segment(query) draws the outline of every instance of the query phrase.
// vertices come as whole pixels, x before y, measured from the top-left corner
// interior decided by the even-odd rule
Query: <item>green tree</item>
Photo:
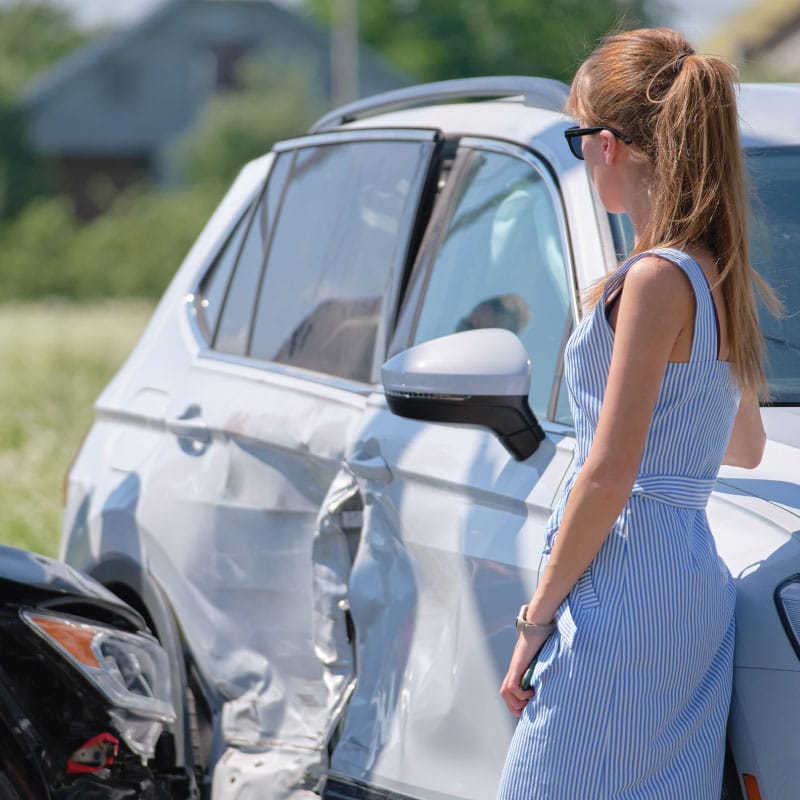
[[[0,220],[15,216],[30,199],[46,191],[49,186],[48,173],[46,167],[33,152],[28,144],[23,118],[15,104],[0,97]]]
[[[0,95],[7,98],[14,97],[28,81],[87,40],[87,34],[76,29],[69,13],[52,5],[44,0],[20,0],[14,4],[0,9]]]
[[[302,134],[324,108],[322,99],[314,93],[312,77],[300,64],[276,64],[268,59],[255,56],[244,64],[240,71],[240,88],[217,95],[206,108],[197,126],[176,144],[173,153],[182,180],[191,185],[211,183],[221,186],[229,183],[246,162],[267,152],[276,141]]]
[[[18,93],[34,76],[57,61],[87,39],[87,35],[76,29],[68,13],[40,0],[21,1],[0,9],[0,219],[14,217],[31,198],[46,191],[49,185],[46,166],[35,156],[27,142],[24,123],[17,104]]]
[[[426,81],[480,75],[520,74],[545,76],[568,81],[580,61],[601,36],[614,27],[627,28],[648,23],[644,0],[486,0],[371,0],[358,6],[361,38],[393,64],[419,81]],[[332,0],[304,0],[304,8],[317,19],[330,20]]]

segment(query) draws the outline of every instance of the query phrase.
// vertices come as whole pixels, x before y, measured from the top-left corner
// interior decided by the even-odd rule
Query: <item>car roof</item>
[[[446,103],[514,97],[528,106],[561,112],[568,95],[569,87],[563,82],[548,78],[521,76],[489,76],[484,77],[457,79],[416,85],[360,99],[333,110],[317,121],[310,131],[316,132],[333,128],[361,119],[422,106],[428,109]]]
[[[535,139],[537,149],[542,152],[558,172],[572,168],[574,161],[564,143],[563,130],[574,122],[562,112],[570,88],[566,84],[552,79],[521,76],[495,76],[482,78],[469,78],[418,85],[366,98],[334,110],[318,121],[312,128],[311,132],[369,129],[437,129],[446,137],[471,137],[495,139],[531,147]]]
[[[519,76],[502,76],[446,81],[409,87],[360,100],[332,111],[314,125],[311,131],[369,128],[437,128],[446,136],[472,136],[502,139],[528,145],[555,129],[559,133],[572,122],[562,111],[568,92],[567,85],[550,79]],[[743,144],[748,147],[800,144],[800,83],[744,83],[740,85],[739,108]]]
[[[562,126],[569,118],[559,112],[528,106],[519,100],[512,98],[474,103],[453,103],[400,110],[353,121],[341,127],[349,129],[383,127],[396,128],[437,128],[447,135],[484,136],[518,141],[524,143],[556,124]]]

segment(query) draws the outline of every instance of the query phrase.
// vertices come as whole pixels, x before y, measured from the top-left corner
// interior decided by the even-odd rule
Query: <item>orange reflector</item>
[[[755,776],[744,772],[743,777],[747,798],[747,800],[762,800],[762,796]]]
[[[48,617],[32,616],[31,620],[53,640],[59,644],[81,663],[90,667],[99,669],[101,665],[91,649],[91,643],[97,632],[93,629],[63,620],[59,620]]]

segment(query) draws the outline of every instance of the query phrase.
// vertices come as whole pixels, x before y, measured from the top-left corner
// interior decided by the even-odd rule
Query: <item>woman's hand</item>
[[[533,689],[525,690],[521,688],[522,678],[531,661],[539,651],[551,634],[542,633],[534,635],[526,636],[520,634],[512,655],[508,671],[501,685],[500,693],[510,711],[518,718],[534,693]]]
[[[766,435],[763,427],[758,399],[753,393],[742,396],[734,422],[727,448],[723,458],[723,464],[754,469],[761,461],[765,447]]]

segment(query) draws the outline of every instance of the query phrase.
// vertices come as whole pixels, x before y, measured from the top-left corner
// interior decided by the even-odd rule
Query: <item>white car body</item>
[[[180,653],[186,648],[193,691],[204,696],[211,739],[203,762],[212,798],[391,798],[395,800],[481,800],[493,796],[514,723],[497,692],[516,636],[512,619],[536,586],[545,524],[573,465],[574,436],[559,395],[558,366],[540,368],[531,352],[534,391],[547,380],[537,415],[547,437],[533,454],[519,462],[486,427],[429,423],[392,414],[378,372],[383,361],[407,348],[431,287],[421,276],[442,254],[439,208],[458,204],[444,176],[410,274],[389,271],[368,380],[351,380],[215,349],[204,330],[204,276],[219,254],[281,155],[307,146],[334,147],[350,139],[418,136],[422,153],[432,140],[458,143],[454,165],[512,160],[514,169],[531,171],[524,196],[550,199],[553,223],[542,246],[546,271],[564,271],[548,305],[563,303],[570,326],[581,316],[576,296],[619,263],[611,227],[581,164],[570,153],[562,133],[572,122],[556,110],[512,97],[473,103],[431,103],[338,120],[245,166],[177,273],[134,352],[96,403],[96,420],[69,474],[60,558],[103,582],[146,613],[173,659],[177,708],[186,677]],[[775,589],[800,573],[800,412],[795,404],[761,410],[769,439],[762,464],[755,471],[724,467],[707,509],[719,551],[735,578],[738,590],[734,693],[728,737],[737,772],[755,776],[764,800],[792,800],[800,794],[800,604],[785,627],[778,612]],[[800,86],[753,86],[742,92],[744,145],[800,146]],[[501,363],[487,383],[497,395],[518,393],[519,375]],[[178,759],[190,767],[189,733],[177,731]],[[498,205],[491,247],[505,246],[502,212]],[[453,391],[465,393],[470,379],[458,373]],[[375,213],[369,223],[375,230],[393,228]]]

